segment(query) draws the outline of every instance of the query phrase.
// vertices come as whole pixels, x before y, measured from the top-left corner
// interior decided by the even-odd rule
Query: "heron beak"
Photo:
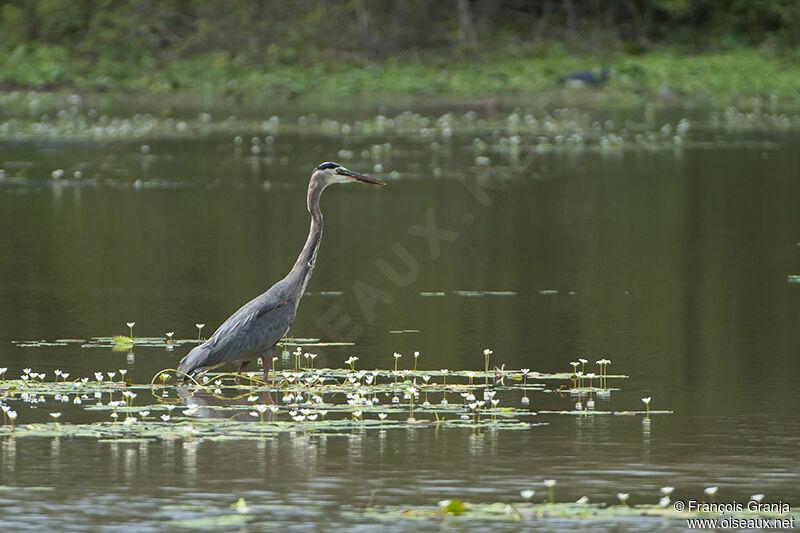
[[[338,174],[346,176],[353,180],[358,181],[385,186],[387,184],[380,180],[361,174],[352,171],[343,167],[339,167],[336,171]]]

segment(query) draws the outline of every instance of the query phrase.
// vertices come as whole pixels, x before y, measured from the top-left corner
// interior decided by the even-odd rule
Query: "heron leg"
[[[239,366],[235,380],[235,381],[238,387],[239,383],[239,378],[243,370],[243,369],[252,361],[248,360],[246,361],[242,361],[239,365]]]
[[[264,381],[266,385],[268,382],[268,378],[270,369],[272,368],[273,362],[274,347],[273,347],[263,354],[261,356],[263,371]]]

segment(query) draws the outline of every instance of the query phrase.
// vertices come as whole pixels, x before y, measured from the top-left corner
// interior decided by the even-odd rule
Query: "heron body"
[[[608,67],[603,67],[599,76],[590,70],[579,71],[570,73],[561,77],[560,82],[567,85],[567,86],[576,88],[590,86],[600,87],[606,84],[608,77]]]
[[[227,319],[211,336],[208,340],[192,349],[180,362],[178,370],[180,376],[189,377],[208,369],[230,362],[240,362],[240,370],[251,361],[261,355],[265,382],[271,367],[274,347],[286,334],[294,321],[298,307],[314,268],[323,232],[323,219],[319,204],[320,197],[325,188],[332,184],[356,181],[385,185],[382,181],[351,171],[336,163],[327,162],[318,166],[313,172],[308,186],[307,205],[311,220],[308,237],[302,250],[290,272],[266,291],[248,302]]]

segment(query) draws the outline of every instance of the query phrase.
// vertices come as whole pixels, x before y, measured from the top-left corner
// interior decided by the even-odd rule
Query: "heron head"
[[[382,181],[350,170],[337,163],[331,162],[325,162],[316,167],[311,178],[320,182],[326,186],[335,183],[348,183],[357,181],[380,185],[387,185]]]

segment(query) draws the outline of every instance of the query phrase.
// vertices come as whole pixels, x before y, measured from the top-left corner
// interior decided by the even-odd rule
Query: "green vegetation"
[[[602,91],[613,97],[625,97],[630,91],[645,96],[659,96],[683,99],[720,99],[727,104],[742,96],[772,97],[792,101],[800,100],[800,61],[787,60],[749,48],[708,54],[687,56],[668,51],[655,52],[642,56],[621,53],[601,59],[583,56],[571,56],[555,50],[543,55],[521,58],[497,52],[489,61],[479,63],[432,58],[402,60],[394,59],[364,67],[343,63],[320,63],[269,68],[248,65],[216,53],[212,53],[169,63],[153,70],[146,61],[102,64],[91,67],[79,60],[65,56],[63,50],[37,47],[16,50],[7,57],[2,81],[7,88],[19,87],[44,89],[65,88],[90,91],[114,90],[156,92],[189,91],[261,99],[266,97],[291,99],[297,97],[356,96],[362,94],[411,95],[442,94],[467,96],[514,95],[522,93],[552,93],[562,90],[557,80],[565,73],[599,64],[609,66],[609,83]]]
[[[5,375],[6,368],[0,369],[0,406],[4,423],[0,424],[0,437],[83,437],[102,441],[127,442],[161,438],[209,439],[214,440],[269,438],[279,433],[302,431],[317,435],[343,434],[354,429],[403,430],[418,428],[456,428],[476,430],[527,430],[548,424],[538,421],[538,414],[594,416],[621,415],[644,416],[643,424],[649,424],[651,415],[672,414],[668,410],[622,411],[595,409],[595,398],[605,404],[618,389],[606,381],[628,379],[624,374],[608,374],[608,359],[599,360],[593,365],[583,359],[571,363],[572,371],[549,373],[532,372],[528,369],[507,370],[504,364],[491,370],[488,361],[482,371],[441,369],[429,370],[418,369],[420,354],[414,353],[413,370],[401,368],[401,355],[396,353],[394,370],[357,370],[358,357],[352,356],[344,362],[348,368],[314,368],[315,355],[303,351],[303,347],[325,345],[316,339],[294,339],[290,344],[297,349],[274,359],[281,368],[271,372],[269,384],[260,380],[260,372],[237,374],[204,373],[186,385],[173,384],[174,369],[161,370],[148,384],[136,384],[127,380],[128,370],[95,371],[93,377],[75,377],[57,368],[51,377],[27,367],[17,379]],[[69,339],[16,342],[17,347],[32,348],[70,346],[92,349],[116,347],[115,338],[97,337],[89,340]],[[200,341],[125,337],[127,346],[143,349],[167,348]],[[532,395],[549,394],[566,402],[570,410],[535,411],[530,405]],[[25,410],[28,403],[35,403],[39,411]],[[47,411],[50,418],[41,421],[40,412]],[[483,354],[488,359],[493,351],[486,349]],[[62,409],[69,412],[62,420]]]
[[[593,7],[565,0],[530,3],[509,0],[488,3],[461,1],[363,2],[359,1],[295,3],[235,0],[221,4],[204,0],[171,4],[134,0],[110,2],[40,0],[34,1],[0,0],[0,51],[4,56],[0,87],[96,91],[189,92],[230,96],[240,101],[253,98],[350,97],[367,94],[408,95],[500,95],[558,92],[559,77],[571,71],[609,66],[611,78],[603,92],[615,97],[638,95],[731,102],[739,96],[773,97],[792,101],[800,100],[800,54],[797,49],[800,5],[788,0],[718,3],[701,0],[644,2],[616,0]]]

